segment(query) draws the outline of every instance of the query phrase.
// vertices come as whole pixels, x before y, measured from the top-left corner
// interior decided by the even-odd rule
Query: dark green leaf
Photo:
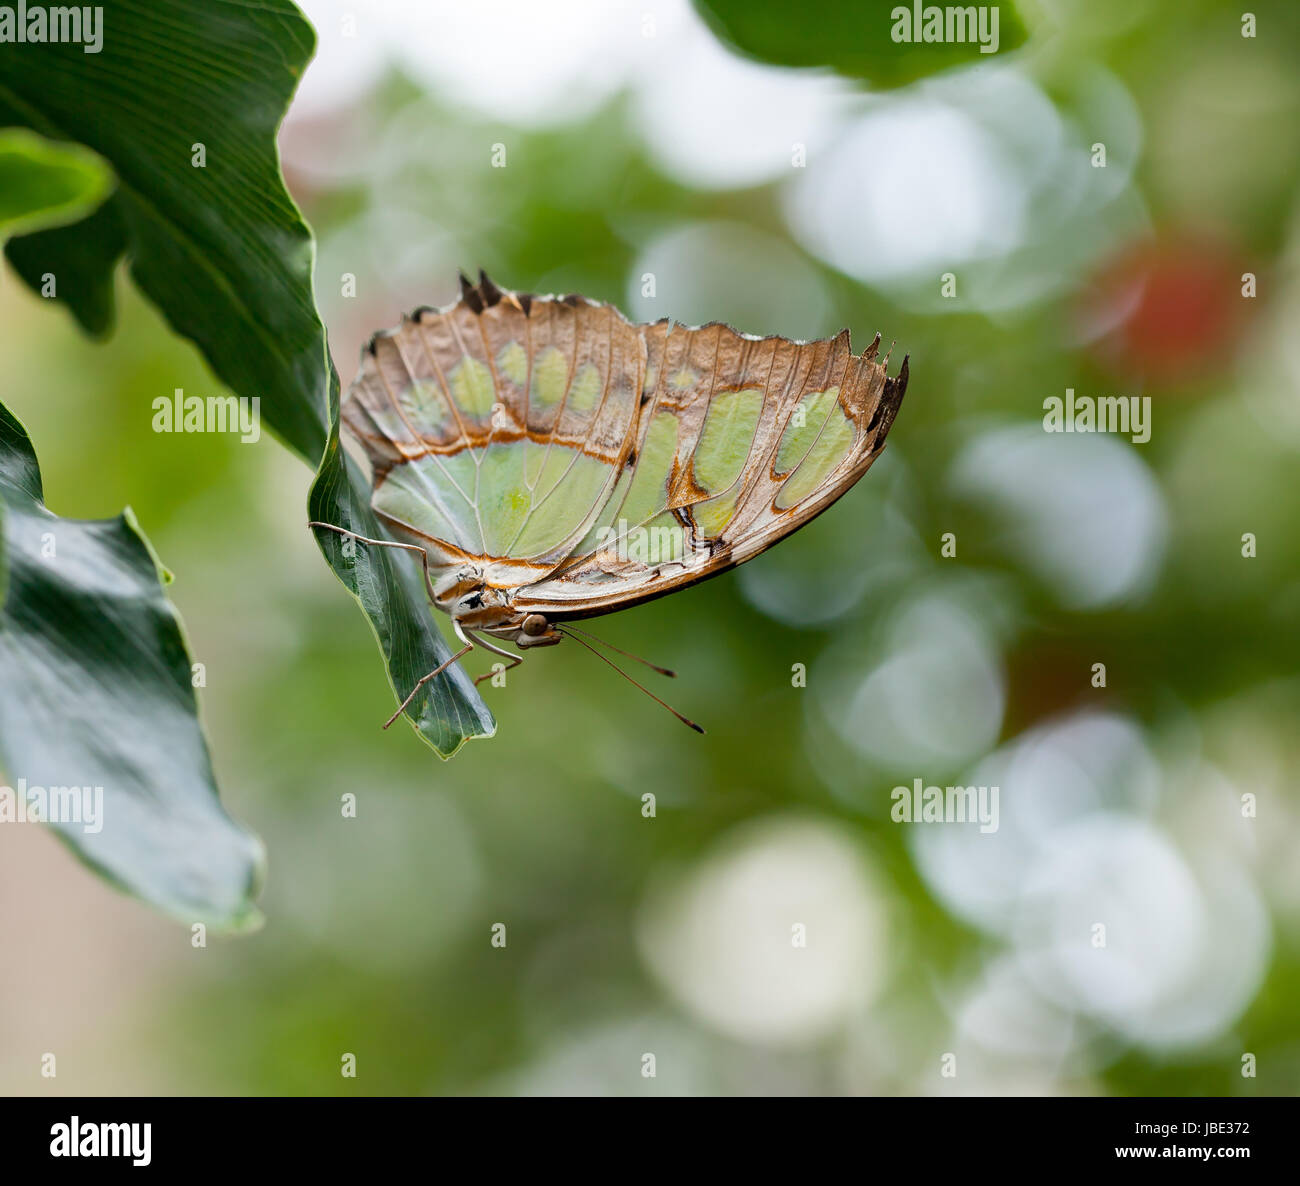
[[[809,0],[796,8],[780,0],[695,0],[697,8],[719,38],[739,52],[768,63],[796,67],[827,67],[881,89],[899,86],[952,67],[990,62],[1025,42],[1027,33],[1013,3],[973,7],[990,21],[997,14],[996,52],[982,53],[977,30],[963,40],[925,41],[925,10],[936,9],[942,15],[951,6],[879,0]],[[985,44],[993,44],[991,23],[985,25]],[[914,32],[918,9],[922,14],[921,33]]]
[[[125,250],[135,279],[179,333],[195,341],[220,379],[238,395],[259,397],[267,425],[313,466],[324,456],[317,485],[323,519],[333,510],[376,532],[357,474],[347,472],[337,445],[337,407],[331,437],[329,355],[311,287],[312,236],[283,185],[275,141],[278,125],[315,44],[313,29],[288,0],[114,0],[104,5],[105,36],[101,53],[85,54],[81,45],[0,45],[0,122],[28,124],[47,135],[77,140],[101,154],[116,170],[120,189],[91,220],[12,241],[6,251],[22,277],[36,288],[46,272],[57,277],[57,293],[89,331],[103,334],[112,324],[112,268]],[[422,588],[388,549],[368,576],[326,543],[326,557],[369,615],[398,687],[436,667],[450,652],[432,623]],[[492,731],[491,716],[470,684],[456,675],[421,701],[421,734],[442,754],[452,753],[466,737]],[[194,164],[198,144],[206,155],[203,168]]]
[[[359,543],[329,530],[316,529],[317,542],[337,575],[366,612],[386,660],[390,681],[400,702],[423,676],[436,668],[450,653],[434,622],[417,556],[408,551]],[[450,757],[469,737],[493,735],[496,724],[459,663],[423,687],[405,713],[421,737],[443,757]],[[309,498],[309,517],[372,539],[388,539],[369,505],[370,485],[355,463],[339,445],[338,376],[331,377],[331,436]]]
[[[27,433],[14,417],[0,404],[0,503],[4,606],[0,627],[0,757],[12,792],[31,796],[36,788],[91,788],[90,816],[53,823],[64,840],[90,866],[122,888],[184,920],[242,929],[261,920],[253,901],[260,887],[263,860],[260,842],[225,815],[218,798],[191,680],[191,662],[179,619],[163,592],[159,565],[129,509],[115,520],[81,521],[58,518],[43,506],[39,468]],[[103,788],[97,813],[93,788]]]
[[[115,205],[135,280],[177,331],[197,344],[222,382],[241,397],[259,396],[268,426],[313,466],[327,441],[327,367],[323,334],[311,288],[312,236],[282,183],[275,139],[278,125],[314,46],[314,31],[288,0],[250,4],[227,0],[111,0],[103,5],[103,50],[88,55],[81,44],[0,45],[0,122],[28,126],[47,136],[78,141],[105,157],[118,175]],[[110,237],[98,252],[72,240],[97,234],[104,228],[81,223],[15,246],[11,251],[26,279],[53,271],[59,292],[90,331],[102,332],[107,314],[103,295],[119,243]]]
[[[112,328],[114,317],[114,270],[126,247],[126,234],[117,200],[110,198],[91,215],[72,228],[58,228],[31,233],[12,239],[6,244],[5,253],[14,269],[33,290],[41,291],[45,274],[56,276],[56,297],[65,303],[86,331],[96,336],[105,336]]]

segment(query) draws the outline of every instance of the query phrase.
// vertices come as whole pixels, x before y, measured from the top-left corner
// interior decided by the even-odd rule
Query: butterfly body
[[[395,537],[424,554],[433,604],[447,613],[467,647],[487,635],[526,648],[559,642],[562,624],[648,601],[722,572],[758,554],[830,506],[860,478],[879,454],[907,386],[907,359],[893,378],[877,355],[879,335],[861,356],[851,353],[848,332],[814,343],[742,334],[724,325],[632,324],[613,307],[577,296],[540,297],[500,290],[482,275],[477,287],[462,278],[461,300],[443,309],[418,309],[395,329],[372,336],[342,412],[344,421],[365,450],[372,468],[372,507]]]

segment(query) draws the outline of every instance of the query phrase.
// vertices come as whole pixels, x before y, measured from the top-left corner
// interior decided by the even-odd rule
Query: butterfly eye
[[[536,637],[545,633],[548,628],[547,619],[541,614],[529,614],[524,620],[521,626],[523,633],[531,637]]]

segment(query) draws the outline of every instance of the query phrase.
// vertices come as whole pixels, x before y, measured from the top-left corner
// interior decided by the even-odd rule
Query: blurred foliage
[[[901,5],[891,0],[815,0],[800,5],[797,20],[781,0],[694,0],[699,11],[722,40],[736,50],[768,63],[796,67],[826,66],[848,76],[865,80],[874,88],[898,87],[937,72],[989,60],[987,53],[1008,53],[1025,43],[1027,32],[1017,3],[977,6],[944,6],[915,0]],[[957,10],[975,24],[953,26],[964,31],[964,40],[947,40],[946,12]]]
[[[1054,4],[1009,68],[1024,85],[988,100],[987,70],[945,72],[837,116],[807,174],[857,153],[853,120],[885,112],[899,129],[847,164],[897,187],[916,105],[942,103],[946,121],[1002,103],[981,135],[1031,128],[988,172],[1025,206],[1003,212],[1002,239],[954,262],[958,297],[938,297],[943,264],[894,281],[792,229],[793,173],[736,187],[693,185],[646,146],[629,93],[564,121],[526,126],[463,105],[411,70],[285,128],[288,183],[320,235],[317,296],[346,385],[360,344],[414,306],[453,299],[457,267],[530,291],[579,291],[640,316],[696,317],[700,303],[753,332],[852,333],[860,350],[877,328],[911,358],[912,385],[883,459],[831,512],[734,574],[593,625],[603,638],[680,671],[670,699],[710,731],[699,739],[574,647],[530,657],[502,689],[487,689],[499,736],[442,766],[411,740],[378,729],[393,704],[367,632],[337,595],[296,518],[307,476],[269,446],[151,433],[148,399],[175,388],[212,389],[200,362],[135,295],[124,294],[121,333],[97,352],[10,290],[5,358],[17,408],[43,441],[48,498],[61,513],[108,514],[128,496],[179,577],[173,588],[210,675],[203,705],[232,810],[264,833],[272,860],[264,933],[167,966],[138,1011],[100,1011],[132,1058],[113,1089],[321,1094],[489,1091],[1280,1093],[1300,1082],[1293,1002],[1300,989],[1300,890],[1295,875],[1300,576],[1295,264],[1300,224],[1293,5],[1258,4],[1259,38],[1240,37],[1240,13],[1219,4]],[[858,989],[818,1035],[790,1043],[699,1009],[699,979],[731,940],[690,913],[708,871],[738,879],[729,908],[792,902],[828,925],[855,894],[870,907],[860,967],[825,975]],[[1005,772],[1003,841],[1041,822],[1039,878],[1076,872],[1111,915],[1115,959],[1159,1008],[1145,1013],[1081,956],[1068,993],[1055,978],[1070,951],[1031,932],[1043,888],[1028,877],[1005,926],[983,923],[974,908],[1019,865],[1014,846],[984,867],[889,820],[895,784],[975,782],[989,761]],[[1043,399],[1065,390],[1151,397],[1155,426],[1149,443],[1043,434]],[[768,821],[792,835],[809,821],[853,857],[871,886],[806,903],[818,864],[746,829]],[[883,241],[932,238],[980,206],[947,141],[923,221],[882,229]],[[716,1002],[787,1008],[787,930],[740,962],[752,990]],[[1092,824],[1160,839],[1151,880],[1078,846]],[[1059,736],[1099,720],[1125,736],[1122,762],[1083,728],[1080,753]],[[675,965],[646,936],[703,936]],[[1203,1016],[1176,1041],[1156,1032],[1191,1001]],[[1061,906],[1058,923],[1083,948],[1092,918]],[[1226,306],[1185,299],[1223,277],[1231,280]],[[1049,750],[1055,763],[1016,794],[1012,779]],[[955,1049],[965,1069],[955,1085],[938,1081],[938,1058]],[[659,1053],[658,1079],[639,1077],[643,1051]],[[1112,149],[1105,172],[1087,164],[1096,141]],[[338,1076],[345,1051],[358,1054],[358,1079]],[[1241,820],[1241,794],[1258,796],[1258,819]],[[1258,297],[1240,297],[1243,272],[1258,277]],[[1258,1056],[1258,1077],[1241,1076],[1242,1052]],[[643,299],[643,275],[657,270],[658,296]]]

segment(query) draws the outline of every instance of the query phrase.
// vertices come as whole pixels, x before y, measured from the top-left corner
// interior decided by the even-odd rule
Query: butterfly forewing
[[[649,374],[656,378],[654,393],[642,410],[642,452],[618,513],[607,508],[601,519],[615,527],[598,541],[591,538],[548,577],[521,591],[516,605],[561,616],[601,613],[657,596],[750,559],[827,507],[856,482],[878,454],[906,386],[906,366],[894,380],[874,357],[875,342],[863,357],[852,355],[847,332],[829,340],[800,344],[781,338],[753,339],[716,325],[702,328],[647,326]],[[696,364],[708,357],[719,360],[706,376]],[[656,499],[636,498],[654,490]]]

